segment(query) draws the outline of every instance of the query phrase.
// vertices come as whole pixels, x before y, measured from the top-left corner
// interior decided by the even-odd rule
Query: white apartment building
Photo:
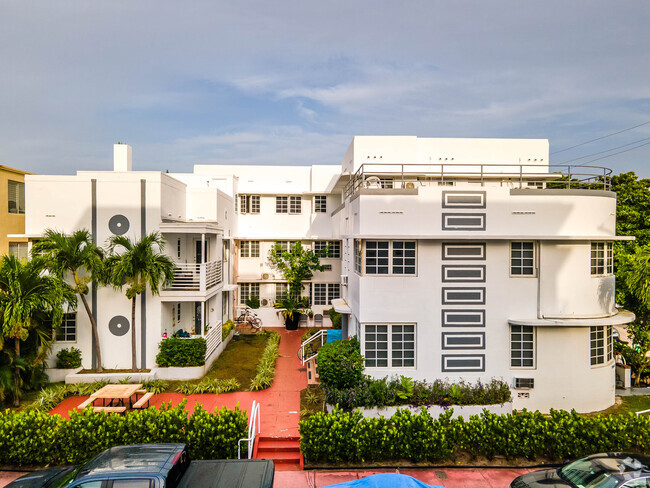
[[[369,375],[380,377],[398,374],[425,380],[475,381],[501,377],[512,385],[515,408],[601,410],[614,403],[614,362],[612,352],[612,327],[632,321],[633,315],[615,308],[612,246],[615,236],[615,195],[609,191],[607,170],[582,167],[571,171],[570,183],[550,164],[547,140],[461,139],[356,136],[339,166],[195,165],[193,173],[175,174],[133,171],[130,146],[115,145],[114,171],[80,172],[72,176],[27,175],[26,236],[37,240],[48,227],[66,232],[88,228],[101,246],[112,233],[136,237],[159,230],[167,241],[166,251],[178,265],[175,282],[158,296],[148,295],[138,302],[138,365],[153,368],[160,339],[181,329],[207,339],[209,357],[221,342],[221,326],[253,295],[260,297],[263,325],[281,325],[283,321],[271,304],[286,291],[286,282],[267,263],[267,255],[277,241],[286,246],[295,240],[317,249],[329,245],[332,256],[321,261],[328,267],[304,285],[315,315],[302,325],[329,325],[327,310],[331,307],[344,314],[344,334],[359,337]],[[92,291],[91,304],[99,325],[105,368],[130,366],[130,303],[121,292],[101,287]],[[71,313],[53,351],[72,345],[82,349],[86,368],[93,364],[90,329],[85,313]]]

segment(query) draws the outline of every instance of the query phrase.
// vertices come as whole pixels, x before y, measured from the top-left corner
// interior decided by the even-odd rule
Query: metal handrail
[[[424,177],[430,180],[438,181],[443,185],[448,181],[465,177],[482,183],[488,178],[500,178],[506,181],[518,181],[522,186],[524,182],[551,182],[553,187],[562,186],[568,189],[597,189],[610,190],[612,169],[597,166],[577,165],[519,164],[481,164],[459,163],[452,164],[448,163],[366,163],[362,164],[349,181],[345,188],[344,197],[348,198],[365,186],[367,176],[391,177],[405,185],[392,186],[398,188],[406,187],[406,183],[417,181],[419,177]]]
[[[306,358],[305,357],[305,346],[306,346],[320,338],[321,346],[324,344],[324,340],[327,336],[327,329],[323,329],[318,332],[310,337],[301,344],[299,351],[299,358],[303,366],[306,363],[317,356],[318,354],[317,352]]]
[[[238,444],[238,459],[241,459],[241,442],[248,442],[248,459],[252,458],[256,436],[261,433],[261,425],[260,404],[254,400],[251,409],[251,414],[249,418],[248,437],[246,438],[239,439]],[[255,423],[257,423],[257,434],[255,430]]]

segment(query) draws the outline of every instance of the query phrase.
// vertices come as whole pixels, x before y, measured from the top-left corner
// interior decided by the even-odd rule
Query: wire
[[[551,155],[556,154],[567,151],[574,148],[578,147],[606,138],[628,131],[645,125],[650,124],[650,120],[641,124],[616,132],[581,143],[561,150],[550,153]]]
[[[615,147],[602,151],[590,154],[580,157],[576,158],[572,158],[558,163],[553,164],[565,164],[570,162],[575,161],[602,154],[618,149],[642,142],[650,139],[650,136],[630,143]],[[580,164],[585,164],[584,162]]]
[[[605,156],[598,158],[576,165],[576,166],[580,166],[603,159],[604,159],[620,154],[634,150],[647,145],[650,145],[650,142],[648,142],[638,146],[625,150]]]

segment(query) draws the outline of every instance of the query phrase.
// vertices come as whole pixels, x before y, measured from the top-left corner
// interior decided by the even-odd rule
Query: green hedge
[[[80,367],[82,363],[82,355],[81,350],[73,347],[69,349],[63,349],[58,352],[56,356],[56,368],[65,369],[71,369]]]
[[[317,413],[299,423],[301,437],[300,448],[308,463],[370,462],[406,460],[417,462],[446,461],[457,452],[464,452],[474,456],[521,458],[533,459],[540,457],[559,460],[579,457],[596,452],[627,451],[646,453],[650,452],[650,417],[633,415],[584,417],[574,412],[552,410],[549,416],[527,411],[504,415],[491,414],[485,410],[480,416],[471,416],[469,420],[451,419],[452,409],[434,420],[425,409],[416,414],[401,408],[390,418],[364,418],[359,411],[348,413],[338,409],[331,414]]]
[[[358,340],[354,337],[349,340],[339,340],[329,343],[324,344],[320,349],[316,360],[318,368],[319,378],[322,385],[326,388],[336,388],[340,389],[353,387],[359,384],[363,380],[364,361],[363,357],[360,353],[360,346]]]
[[[185,339],[174,337],[170,337],[161,341],[159,345],[159,352],[156,358],[156,363],[161,367],[181,367],[200,366],[205,364],[206,342],[203,338]]]
[[[216,459],[235,458],[237,454],[237,441],[247,435],[247,413],[236,408],[230,411],[224,407],[220,410],[210,413],[204,410],[197,404],[193,413],[189,416],[184,402],[174,407],[163,406],[160,410],[153,408],[121,415],[103,413],[94,413],[90,407],[82,412],[71,411],[69,421],[58,415],[52,415],[34,410],[16,413],[8,410],[0,414],[0,464],[20,465],[25,464],[52,465],[76,464],[86,461],[103,450],[116,445],[164,442],[176,442],[187,443],[192,459]]]

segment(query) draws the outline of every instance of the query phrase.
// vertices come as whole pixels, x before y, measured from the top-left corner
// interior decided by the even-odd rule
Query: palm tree
[[[164,286],[172,282],[174,277],[175,265],[171,259],[163,253],[165,242],[159,233],[155,232],[144,236],[135,242],[125,236],[115,235],[109,239],[109,250],[110,254],[105,263],[108,271],[108,281],[117,289],[121,289],[126,285],[126,297],[132,301],[131,331],[132,361],[132,370],[137,371],[136,356],[136,335],[135,326],[136,296],[146,291],[148,286],[153,295],[158,295],[161,284]],[[115,252],[117,247],[121,247],[125,250],[120,255]]]
[[[69,236],[48,228],[43,239],[34,245],[32,251],[33,255],[41,255],[48,258],[48,269],[54,274],[62,279],[69,273],[72,277],[74,282],[73,291],[79,295],[90,320],[95,347],[95,352],[97,363],[97,372],[101,373],[103,370],[100,344],[97,323],[88,304],[86,297],[89,290],[89,283],[99,278],[103,269],[104,251],[95,244],[89,230],[78,230]]]
[[[14,368],[13,387],[14,406],[18,406],[22,390],[21,372],[45,359],[51,337],[42,333],[42,325],[48,318],[52,318],[52,326],[57,327],[61,323],[64,305],[76,306],[76,295],[71,292],[70,286],[64,283],[59,277],[47,275],[44,271],[46,267],[46,258],[37,257],[29,261],[22,261],[11,255],[4,255],[0,261],[0,311],[2,322],[2,336],[0,340],[0,346],[4,345],[4,338],[14,339],[14,350],[11,360]],[[37,339],[39,351],[33,360],[33,364],[26,364],[21,355],[21,341],[27,340],[35,329],[40,329]]]

